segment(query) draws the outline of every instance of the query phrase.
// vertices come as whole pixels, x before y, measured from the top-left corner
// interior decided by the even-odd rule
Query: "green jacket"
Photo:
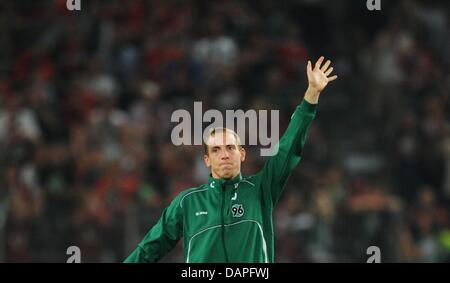
[[[246,263],[255,262],[270,263],[274,262],[274,238],[272,213],[276,204],[291,173],[300,161],[303,147],[307,136],[307,132],[316,113],[316,106],[304,101],[296,108],[286,131],[280,140],[277,154],[269,158],[261,171],[254,175],[247,177],[238,176],[231,180],[215,179],[210,176],[207,184],[181,192],[163,212],[157,224],[151,229],[133,252],[126,258],[124,262],[156,262],[164,256],[183,238],[183,253],[186,262],[242,262]]]

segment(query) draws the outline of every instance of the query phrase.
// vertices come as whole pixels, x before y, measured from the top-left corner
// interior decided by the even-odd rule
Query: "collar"
[[[233,185],[235,188],[239,182],[243,179],[242,174],[243,173],[239,173],[237,176],[232,179],[214,178],[213,178],[211,174],[209,175],[208,180],[208,184],[209,188],[215,188],[220,189],[224,183],[226,186]]]

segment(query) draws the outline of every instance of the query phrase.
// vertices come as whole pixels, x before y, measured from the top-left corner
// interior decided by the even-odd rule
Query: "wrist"
[[[320,91],[319,91],[313,87],[309,86],[305,93],[304,98],[305,100],[311,104],[317,104],[320,95]]]

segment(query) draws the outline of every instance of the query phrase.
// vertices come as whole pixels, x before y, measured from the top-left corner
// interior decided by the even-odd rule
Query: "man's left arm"
[[[328,83],[336,79],[336,75],[330,76],[333,69],[330,65],[332,61],[328,60],[322,65],[324,58],[323,56],[318,59],[313,69],[310,60],[307,65],[308,87],[305,93],[303,100],[292,115],[291,120],[285,132],[278,143],[278,150],[276,154],[268,159],[260,174],[264,197],[274,206],[278,202],[286,182],[292,171],[299,163],[302,156],[302,152],[306,139],[308,130],[316,114],[316,108],[321,93]]]

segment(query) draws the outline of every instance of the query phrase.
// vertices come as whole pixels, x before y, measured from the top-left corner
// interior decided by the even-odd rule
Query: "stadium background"
[[[80,246],[82,262],[118,262],[124,259],[153,224],[169,201],[181,190],[203,183],[208,173],[202,162],[202,148],[198,146],[174,147],[170,139],[170,115],[176,109],[191,109],[194,101],[203,101],[203,109],[279,109],[283,132],[295,106],[300,102],[307,84],[304,68],[307,60],[323,55],[332,59],[340,79],[329,86],[321,98],[318,115],[310,131],[302,162],[292,175],[274,215],[277,262],[366,262],[366,247],[379,245],[383,262],[448,262],[450,258],[450,28],[448,1],[382,1],[382,11],[367,11],[365,0],[339,1],[302,0],[276,1],[176,1],[82,0],[82,11],[67,11],[64,0],[1,0],[0,9],[0,262],[65,262],[67,246]],[[257,147],[250,147],[248,159],[244,164],[244,174],[254,174],[264,162]],[[183,261],[179,246],[163,260],[170,263]]]

